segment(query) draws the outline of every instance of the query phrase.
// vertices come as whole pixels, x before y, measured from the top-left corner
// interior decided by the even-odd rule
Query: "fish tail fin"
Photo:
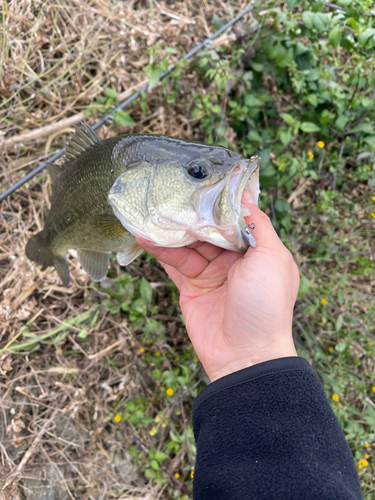
[[[46,241],[44,231],[40,231],[29,240],[26,246],[26,256],[31,260],[44,267],[54,266],[64,286],[68,286],[70,279],[68,264],[65,256],[61,256],[54,254],[50,246]]]

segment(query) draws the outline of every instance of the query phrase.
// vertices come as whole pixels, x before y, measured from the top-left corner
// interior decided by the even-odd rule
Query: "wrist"
[[[217,380],[230,374],[255,365],[264,362],[276,359],[290,357],[298,357],[298,355],[293,344],[291,345],[285,345],[281,348],[276,350],[268,350],[252,354],[248,356],[240,356],[233,358],[223,365],[215,370],[206,371],[211,382]]]

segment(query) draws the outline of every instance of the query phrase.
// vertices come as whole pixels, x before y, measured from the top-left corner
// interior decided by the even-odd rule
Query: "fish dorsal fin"
[[[110,258],[110,253],[104,253],[92,251],[81,249],[77,251],[79,261],[83,268],[93,281],[102,281],[107,274],[108,270],[108,266]]]
[[[47,162],[46,165],[46,166],[48,173],[50,176],[52,184],[54,184],[55,181],[58,176],[61,172],[61,167],[56,165],[52,163]]]
[[[90,149],[95,145],[103,142],[95,132],[88,126],[81,121],[80,126],[74,125],[75,131],[72,136],[68,141],[68,143],[66,147],[66,151],[64,155],[64,164],[69,162],[77,158],[81,154]]]

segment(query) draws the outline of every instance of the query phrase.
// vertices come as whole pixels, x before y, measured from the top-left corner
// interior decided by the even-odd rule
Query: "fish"
[[[93,281],[101,281],[106,276],[111,252],[117,252],[117,262],[123,266],[130,264],[142,251],[134,237],[142,237],[159,246],[170,247],[182,247],[201,240],[232,251],[243,252],[256,243],[244,219],[250,212],[240,201],[245,188],[251,193],[254,203],[258,204],[260,157],[244,159],[241,155],[222,146],[183,140],[162,135],[121,135],[103,140],[86,124],[81,122],[68,142],[62,164],[46,163],[52,184],[51,207],[46,217],[43,230],[31,237],[26,246],[26,254],[29,259],[44,267],[54,266],[64,286],[69,286],[70,276],[67,258],[67,250],[76,250],[79,263]]]

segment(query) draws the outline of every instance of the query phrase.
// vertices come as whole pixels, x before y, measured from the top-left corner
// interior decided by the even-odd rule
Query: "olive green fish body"
[[[244,188],[252,192],[255,204],[258,196],[258,174],[259,158],[244,160],[240,155],[220,146],[214,146],[157,135],[122,135],[102,141],[87,125],[81,124],[67,146],[63,165],[46,165],[52,181],[51,207],[46,219],[44,229],[31,238],[26,247],[26,254],[32,260],[43,266],[54,266],[66,287],[69,282],[69,271],[66,259],[66,250],[75,249],[81,265],[94,281],[101,281],[107,273],[110,252],[119,252],[117,259],[121,265],[127,265],[143,251],[134,240],[136,236],[144,237],[158,245],[173,247],[183,246],[198,240],[208,241],[223,248],[239,251],[247,250],[248,244],[243,236],[246,225],[242,215],[241,196]]]

